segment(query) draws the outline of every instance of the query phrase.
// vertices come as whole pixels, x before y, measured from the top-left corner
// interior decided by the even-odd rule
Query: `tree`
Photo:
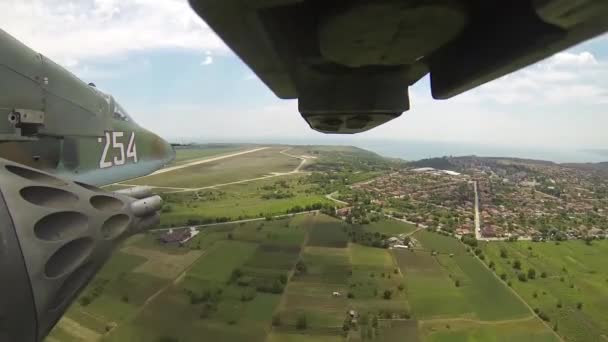
[[[501,248],[500,251],[500,257],[502,258],[506,258],[508,257],[507,250],[505,248]]]
[[[307,271],[307,267],[305,263],[301,260],[299,260],[296,265],[296,273],[299,274],[305,274]]]
[[[282,321],[280,316],[279,314],[275,314],[272,319],[272,325],[276,327],[280,326],[282,325]]]
[[[547,273],[546,272],[542,272],[540,276],[542,278],[546,278],[547,277]]]
[[[583,306],[583,303],[582,302],[578,302],[576,307],[577,307],[578,310],[582,310]]]
[[[303,314],[297,318],[296,327],[299,330],[303,330],[307,329],[307,319],[305,315]]]
[[[374,316],[372,320],[372,327],[374,328],[378,328],[378,320],[377,316]]]
[[[521,270],[521,262],[519,260],[515,260],[513,263],[513,268],[519,270]]]
[[[532,280],[536,278],[536,273],[535,269],[531,268],[528,270],[527,277]]]
[[[504,281],[508,280],[507,279],[507,275],[506,273],[502,273],[500,276],[500,278]]]
[[[489,266],[490,269],[495,269],[495,263],[492,261],[490,261]]]
[[[385,290],[383,294],[383,298],[386,300],[390,300],[392,297],[392,291],[388,290]]]
[[[455,282],[455,286],[458,287],[460,287],[460,280],[456,280]]]
[[[522,282],[526,282],[527,280],[526,274],[524,273],[518,273],[518,280]]]
[[[81,306],[88,306],[92,301],[90,297],[84,296],[82,298],[81,296],[80,302],[79,300]]]

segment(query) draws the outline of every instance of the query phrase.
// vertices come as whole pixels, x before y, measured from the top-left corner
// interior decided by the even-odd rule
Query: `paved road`
[[[477,181],[473,181],[474,190],[475,196],[475,204],[474,208],[475,212],[475,235],[477,240],[482,241],[504,241],[509,238],[487,237],[483,237],[481,233],[480,221],[479,204],[478,186]],[[518,240],[525,241],[530,241],[533,239],[527,235],[523,237],[518,237]]]
[[[480,223],[479,204],[478,185],[478,181],[473,181],[474,193],[475,200],[474,207],[474,213],[475,231],[475,235],[477,240],[483,240],[481,233]]]
[[[293,170],[288,172],[273,172],[268,175],[255,178],[239,180],[237,181],[195,188],[167,187],[149,185],[150,187],[168,190],[173,190],[164,193],[194,192],[209,189],[213,189],[226,186],[239,184],[268,179],[271,178],[296,174],[305,173],[299,170],[307,163],[309,158],[301,156],[297,156],[286,153],[289,149],[280,151],[280,153],[290,157],[300,159],[301,163]],[[158,171],[148,176],[170,172],[189,167],[220,160],[268,149],[270,147],[263,147],[254,149],[216,157],[197,161],[177,166],[166,168]],[[136,187],[137,185],[125,183],[120,183],[116,185]]]
[[[234,157],[246,154],[248,154],[268,149],[270,147],[263,147],[239,152],[226,155],[223,155],[206,159],[194,161],[181,165],[166,168],[156,171],[149,176],[161,174],[174,171],[185,168],[198,165],[212,162],[220,160]]]

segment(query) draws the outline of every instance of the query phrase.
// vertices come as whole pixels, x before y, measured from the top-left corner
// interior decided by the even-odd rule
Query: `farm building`
[[[337,209],[336,211],[336,215],[340,217],[345,217],[349,215],[352,209],[351,207],[344,207],[346,208]]]
[[[175,231],[171,229],[167,233],[160,236],[158,240],[164,244],[171,244],[173,243],[181,245],[185,244],[187,242],[199,234],[198,230],[194,228],[189,228],[191,229],[186,229]]]

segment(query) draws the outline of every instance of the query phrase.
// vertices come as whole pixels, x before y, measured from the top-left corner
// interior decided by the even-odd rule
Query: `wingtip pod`
[[[67,309],[71,303],[86,286],[111,255],[113,249],[126,238],[158,224],[162,198],[150,194],[147,189],[137,189],[133,194],[146,197],[140,199],[119,193],[112,193],[89,185],[74,182],[0,158],[0,271],[2,275],[0,290],[13,295],[0,297],[0,314],[11,311],[11,315],[3,317],[9,320],[0,325],[0,341],[18,341],[31,342],[43,340]]]
[[[162,198],[157,195],[148,197],[135,201],[130,204],[131,210],[135,216],[140,217],[144,217],[150,215],[159,211],[162,207]]]
[[[142,199],[153,195],[152,191],[152,187],[146,186],[137,186],[135,187],[131,187],[131,188],[114,191],[117,194],[123,195],[131,197],[138,199]]]

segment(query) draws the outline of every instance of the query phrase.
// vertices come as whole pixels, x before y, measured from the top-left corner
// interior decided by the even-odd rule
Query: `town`
[[[355,184],[335,197],[350,204],[336,213],[346,221],[364,223],[380,213],[405,220],[419,227],[426,227],[460,237],[473,234],[479,240],[531,240],[536,241],[578,239],[592,240],[606,238],[608,223],[608,185],[602,176],[607,170],[579,164],[563,165],[548,162],[501,158],[459,157],[453,158],[444,157],[419,162],[415,165],[437,165],[446,169],[427,166],[402,168],[368,181]]]

